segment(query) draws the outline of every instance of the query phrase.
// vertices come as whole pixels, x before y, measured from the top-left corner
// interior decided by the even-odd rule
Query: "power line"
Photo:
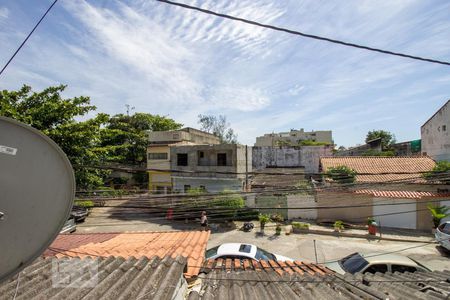
[[[223,18],[241,22],[256,26],[262,27],[277,31],[283,32],[308,38],[324,41],[349,47],[352,47],[361,49],[380,53],[390,55],[422,61],[439,64],[450,66],[450,62],[443,61],[396,52],[381,49],[343,41],[321,36],[310,34],[305,33],[298,31],[262,23],[221,13],[185,4],[172,1],[164,0],[155,0],[162,3],[163,3],[180,7],[187,9],[198,11],[207,14],[212,15]]]
[[[51,5],[46,11],[25,39],[11,57],[5,65],[1,70],[0,73],[0,77],[4,71],[10,63],[18,53],[40,24],[53,7],[57,2],[59,0],[55,0]]]

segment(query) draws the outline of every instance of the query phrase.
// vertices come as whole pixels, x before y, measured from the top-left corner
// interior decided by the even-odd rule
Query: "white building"
[[[450,127],[450,100],[448,100],[436,113],[421,126],[422,154],[427,155],[434,159],[436,161],[450,161],[450,133],[449,135]]]

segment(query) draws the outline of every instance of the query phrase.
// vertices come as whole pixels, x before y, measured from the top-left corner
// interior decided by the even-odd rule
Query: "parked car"
[[[435,236],[436,240],[440,245],[448,250],[450,250],[450,221],[448,221],[443,223],[436,228]]]
[[[221,245],[214,247],[206,251],[205,259],[233,258],[242,259],[265,260],[288,261],[292,261],[292,259],[278,254],[271,253],[263,249],[251,244],[237,243],[226,243]]]
[[[88,214],[88,209],[85,207],[79,206],[75,206],[75,204],[72,208],[70,216],[73,218],[74,218],[75,222],[84,222],[84,221]]]
[[[76,226],[75,219],[71,217],[65,222],[65,223],[60,233],[71,233],[75,231],[76,231]]]
[[[332,270],[340,274],[344,274],[349,273],[353,274],[358,273],[375,273],[379,272],[381,273],[392,272],[403,272],[430,271],[430,270],[416,261],[408,257],[395,254],[389,254],[371,253],[369,254],[353,253],[335,262],[325,263],[326,266]]]

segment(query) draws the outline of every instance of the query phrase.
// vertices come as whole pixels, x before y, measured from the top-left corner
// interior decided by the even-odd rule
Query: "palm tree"
[[[437,228],[440,224],[441,220],[446,217],[450,216],[450,213],[448,212],[450,209],[449,207],[445,206],[432,205],[430,202],[427,207],[431,213],[433,219],[434,227],[435,228]]]

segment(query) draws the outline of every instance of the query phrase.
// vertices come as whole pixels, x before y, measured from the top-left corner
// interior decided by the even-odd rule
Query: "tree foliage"
[[[326,176],[330,178],[339,183],[352,183],[355,181],[357,172],[354,170],[346,166],[341,166],[333,167],[328,169],[326,173]]]
[[[216,116],[212,115],[203,115],[201,114],[197,116],[199,118],[198,122],[201,126],[201,129],[209,133],[213,134],[219,138],[221,143],[233,144],[237,144],[237,136],[234,131],[230,126],[230,124],[226,121],[226,117],[223,115]]]
[[[181,128],[182,124],[176,122],[172,119],[166,117],[144,113],[136,113],[131,116],[123,114],[118,114],[109,118],[105,125],[104,129],[101,133],[101,147],[108,147],[108,161],[125,164],[138,165],[146,162],[146,151],[148,143],[147,131],[154,131],[173,130]]]
[[[369,131],[366,137],[365,141],[366,143],[374,139],[381,138],[381,140],[382,150],[386,150],[391,148],[392,145],[396,142],[395,135],[390,132],[382,130],[371,130],[373,131]]]
[[[17,91],[3,90],[0,94],[0,115],[12,118],[27,124],[41,131],[57,143],[66,154],[72,165],[97,165],[103,161],[103,151],[98,146],[101,127],[108,119],[107,114],[99,114],[94,118],[84,121],[76,121],[75,118],[83,116],[97,108],[90,104],[90,98],[82,96],[71,98],[64,98],[60,95],[65,89],[66,85],[61,85],[47,88],[40,92],[34,92],[30,86],[25,85]],[[80,188],[95,187],[101,185],[104,177],[109,173],[107,171],[75,167],[76,184]]]
[[[450,183],[450,162],[448,161],[440,161],[439,163],[438,161],[432,171],[424,174],[423,177],[431,181],[439,181],[443,183],[448,184]]]
[[[25,85],[17,91],[4,90],[0,92],[0,115],[12,118],[27,124],[41,131],[57,143],[65,153],[74,167],[77,186],[78,189],[89,189],[101,186],[110,172],[103,170],[87,167],[103,165],[110,162],[125,164],[140,164],[146,161],[147,133],[148,129],[153,131],[179,129],[182,125],[167,117],[142,113],[136,113],[132,116],[120,114],[111,117],[107,114],[99,113],[95,117],[81,121],[77,120],[89,113],[95,111],[96,107],[90,104],[90,98],[83,96],[63,99],[62,94],[67,86],[61,85],[47,88],[39,92],[34,92],[30,86]]]

